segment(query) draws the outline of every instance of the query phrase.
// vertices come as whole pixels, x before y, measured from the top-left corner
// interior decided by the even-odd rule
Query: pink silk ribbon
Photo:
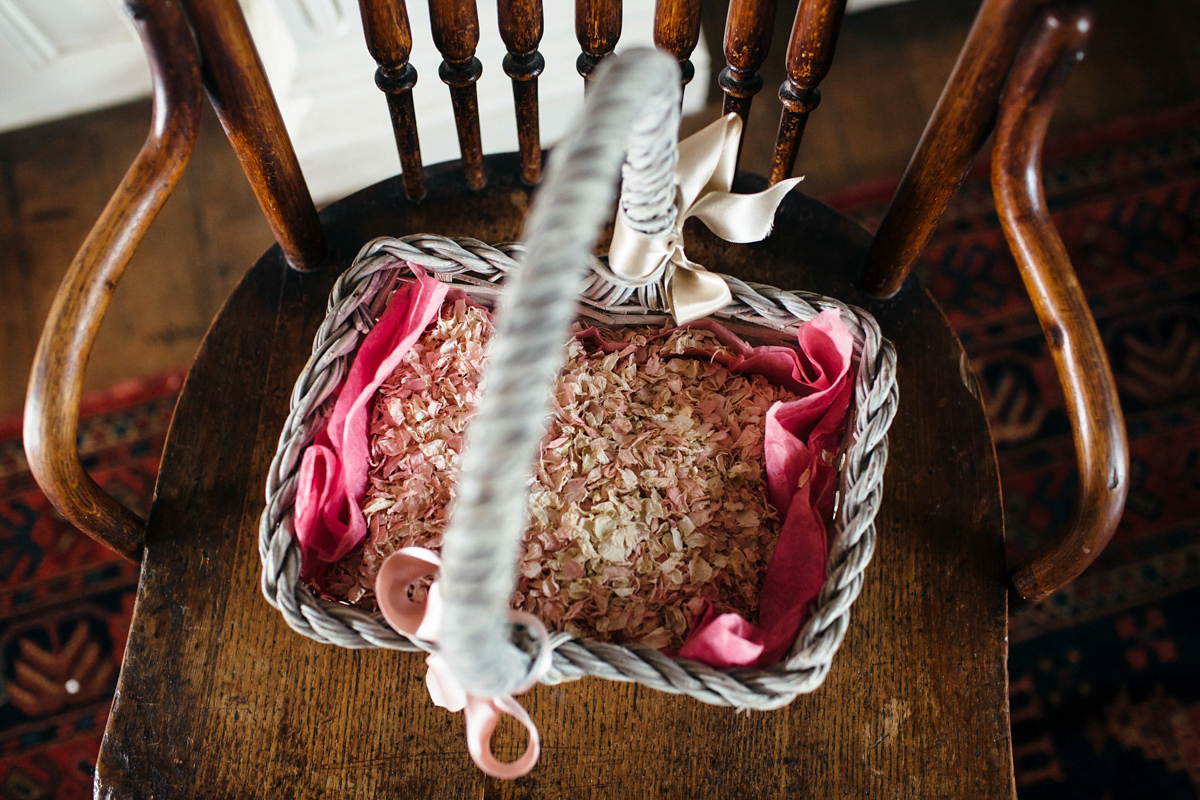
[[[439,654],[431,653],[427,658],[426,686],[434,703],[454,713],[464,711],[468,749],[473,760],[484,774],[500,779],[514,779],[530,773],[540,757],[540,735],[528,713],[511,695],[484,697],[474,695],[464,690]],[[423,578],[436,576],[441,565],[439,556],[426,548],[408,547],[395,552],[383,562],[376,580],[376,594],[383,617],[396,631],[413,638],[436,644],[442,617],[440,587],[436,581],[429,587],[425,602],[414,602],[410,596],[410,588]],[[528,731],[528,742],[522,755],[512,762],[499,762],[491,752],[491,738],[500,717],[505,714],[512,716]],[[533,687],[549,671],[552,652],[546,628],[535,616],[522,611],[510,611],[510,620],[529,626],[540,639],[539,653],[530,680],[515,693],[522,693]]]
[[[798,347],[751,347],[720,325],[705,321],[693,324],[709,328],[738,355],[717,359],[732,371],[762,374],[771,381],[800,395],[798,400],[776,403],[767,413],[764,452],[770,498],[783,522],[759,595],[758,626],[733,613],[718,614],[710,607],[688,636],[677,655],[719,667],[747,666],[762,667],[778,663],[795,639],[825,581],[827,553],[826,520],[831,519],[838,475],[833,460],[838,450],[853,387],[851,365],[853,338],[835,310],[824,311],[799,329]]]
[[[360,506],[367,482],[369,461],[367,432],[371,398],[437,314],[450,288],[413,266],[414,280],[403,284],[392,297],[385,312],[361,344],[339,393],[326,427],[304,453],[299,474],[294,525],[296,536],[305,551],[305,564],[332,563],[341,559],[364,539],[367,525]]]
[[[776,403],[768,412],[765,431],[764,456],[770,498],[783,522],[760,592],[757,626],[736,613],[718,614],[710,605],[676,654],[716,667],[769,666],[779,661],[795,639],[824,583],[827,555],[826,520],[831,519],[838,475],[832,461],[837,452],[852,391],[853,338],[835,310],[827,310],[800,327],[797,348],[778,346],[752,346],[715,321],[701,320],[684,327],[710,330],[734,355],[692,349],[685,355],[714,360],[734,372],[763,375],[771,382],[800,396],[797,400]],[[580,333],[593,345],[614,351],[627,345],[602,340],[595,328]]]

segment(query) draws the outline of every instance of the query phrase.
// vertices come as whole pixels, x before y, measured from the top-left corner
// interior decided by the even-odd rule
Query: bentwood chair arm
[[[1048,342],[1065,395],[1074,438],[1079,474],[1078,494],[1072,516],[1055,538],[1010,572],[1010,606],[1016,610],[1041,600],[1078,576],[1106,546],[1120,518],[1128,488],[1128,445],[1113,376],[1095,323],[1062,242],[1049,219],[1040,173],[1042,147],[1049,122],[1070,68],[1079,60],[1093,20],[1086,10],[1044,12],[1033,28],[1012,70],[1001,103],[992,154],[991,177],[1001,224]]]
[[[76,443],[84,370],[101,321],[119,279],[144,234],[177,183],[192,152],[197,136],[203,96],[197,47],[182,8],[177,2],[126,1],[127,9],[133,19],[147,53],[153,81],[153,114],[149,137],[72,262],[53,303],[36,352],[24,410],[24,444],[31,472],[51,502],[69,521],[90,536],[132,560],[139,560],[143,544],[144,522],[103,489],[83,470]]]

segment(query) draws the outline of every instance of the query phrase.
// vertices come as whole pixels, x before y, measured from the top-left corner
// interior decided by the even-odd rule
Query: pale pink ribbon
[[[465,711],[468,750],[472,759],[485,774],[500,779],[514,779],[530,773],[540,757],[540,736],[527,711],[512,696],[482,697],[466,692],[452,674],[443,658],[432,652],[427,659],[426,685],[434,703],[452,712]],[[433,643],[437,641],[442,619],[442,603],[437,580],[430,586],[424,604],[410,600],[409,590],[418,580],[436,575],[441,567],[440,556],[425,548],[407,547],[393,553],[382,564],[376,580],[377,601],[384,618],[395,630],[409,637]],[[491,737],[502,714],[509,714],[528,731],[528,743],[522,755],[514,761],[506,763],[497,760],[491,752]],[[526,625],[539,636],[539,654],[528,682],[516,690],[515,694],[523,693],[534,686],[550,669],[552,652],[547,630],[540,620],[527,612],[509,611],[510,620]]]
[[[727,241],[741,243],[760,241],[770,233],[777,209],[784,197],[802,178],[784,180],[764,191],[753,194],[731,193],[742,129],[742,121],[736,113],[730,113],[679,143],[676,173],[676,221],[672,229],[651,237],[634,231],[618,213],[608,257],[610,269],[620,277],[633,282],[645,280],[663,268],[669,309],[677,324],[682,325],[722,309],[731,302],[731,293],[723,279],[688,259],[684,251],[683,226],[687,219],[697,217],[716,235]]]

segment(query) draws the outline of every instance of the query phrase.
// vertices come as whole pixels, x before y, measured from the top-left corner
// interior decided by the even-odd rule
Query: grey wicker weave
[[[650,235],[674,222],[674,137],[678,112],[678,84],[675,61],[648,49],[610,59],[589,96],[585,119],[555,152],[526,229],[527,250],[517,245],[493,247],[472,239],[422,235],[371,240],[336,283],[310,359],[296,382],[287,419],[269,472],[259,538],[263,594],[294,630],[315,640],[350,648],[433,649],[435,645],[401,636],[374,614],[318,596],[301,579],[301,550],[292,531],[297,476],[303,451],[320,429],[358,347],[410,265],[457,285],[483,305],[499,305],[487,387],[471,431],[456,508],[444,538],[442,578],[447,607],[440,648],[464,685],[481,694],[503,694],[524,681],[533,662],[530,637],[504,622],[515,579],[514,566],[525,520],[523,490],[540,432],[550,385],[559,367],[568,324],[576,315],[610,327],[667,323],[662,275],[631,287],[589,256],[616,196],[617,170],[625,163],[620,212],[634,228]],[[854,337],[852,414],[841,450],[839,497],[832,523],[827,578],[810,617],[783,662],[766,669],[717,669],[639,645],[625,646],[554,633],[552,665],[544,684],[592,676],[634,682],[714,704],[759,709],[777,708],[821,685],[849,623],[849,612],[875,548],[874,520],[881,498],[888,428],[898,406],[894,351],[868,313],[823,296],[781,290],[724,276],[734,300],[713,317],[752,341],[777,343],[793,337],[798,326],[826,309],[835,309]],[[512,497],[504,510],[472,498]]]

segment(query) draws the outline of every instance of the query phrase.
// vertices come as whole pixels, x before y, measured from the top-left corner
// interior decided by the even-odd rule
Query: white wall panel
[[[0,130],[12,129],[145,96],[150,88],[149,70],[132,24],[128,21],[116,0],[0,0]]]
[[[314,197],[321,203],[396,173],[399,166],[383,94],[373,85],[376,66],[365,49],[356,0],[241,0]],[[148,95],[149,75],[140,43],[118,0],[0,0],[0,131]],[[541,47],[547,67],[540,79],[542,140],[548,144],[560,137],[582,101],[582,80],[573,67],[580,50],[574,34],[573,2],[550,0],[545,3],[545,33]],[[458,158],[457,140],[447,87],[436,77],[441,58],[432,44],[426,2],[409,0],[414,46],[412,62],[420,75],[414,91],[421,144],[426,164]],[[479,0],[481,39],[478,55],[485,68],[478,87],[484,151],[516,150],[517,142],[510,81],[500,66],[505,51],[497,30],[495,2]],[[654,0],[626,0],[620,49],[651,42]],[[697,77],[687,92],[686,111],[703,108],[709,60],[702,39],[693,59]]]

